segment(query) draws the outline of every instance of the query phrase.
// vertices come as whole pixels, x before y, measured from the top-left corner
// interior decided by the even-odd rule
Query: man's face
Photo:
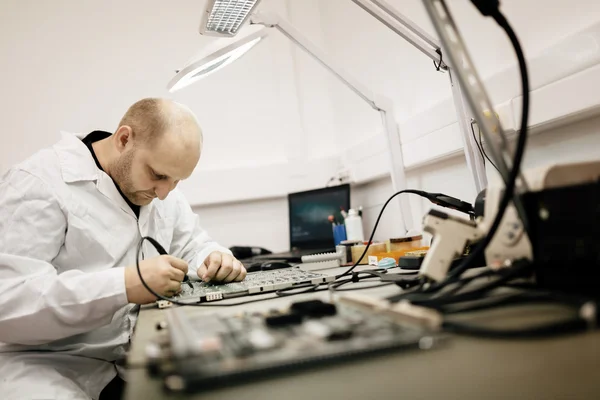
[[[127,199],[135,205],[144,206],[150,204],[155,197],[163,201],[176,186],[181,179],[185,179],[190,176],[199,159],[199,152],[184,146],[171,137],[161,138],[151,146],[137,145],[125,150],[110,168],[111,176]]]

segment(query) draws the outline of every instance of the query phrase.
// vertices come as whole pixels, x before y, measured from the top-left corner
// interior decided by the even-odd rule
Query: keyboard
[[[253,257],[258,260],[264,259],[273,260],[284,260],[294,262],[300,262],[302,256],[315,254],[320,253],[325,253],[334,252],[337,250],[334,248],[324,248],[319,249],[300,249],[287,252],[279,253],[274,253]]]

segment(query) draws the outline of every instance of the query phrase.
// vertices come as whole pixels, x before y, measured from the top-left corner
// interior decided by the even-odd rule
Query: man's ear
[[[133,131],[131,127],[127,125],[124,125],[119,127],[115,134],[115,143],[117,150],[121,153],[133,146],[134,135]]]

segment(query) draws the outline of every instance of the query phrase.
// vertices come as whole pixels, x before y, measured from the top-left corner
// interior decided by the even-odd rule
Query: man
[[[161,257],[150,245],[143,248],[144,260],[140,262],[141,275],[155,292],[167,296],[177,293],[186,274],[207,281],[229,282],[243,280],[246,274],[244,267],[230,252],[210,239],[181,193],[174,189],[179,181],[190,176],[199,159],[202,145],[202,134],[195,117],[189,109],[172,101],[157,99],[143,99],[129,108],[114,134],[96,131],[83,138],[67,135],[53,147],[41,151],[9,171],[0,181],[0,395],[4,399],[82,399],[115,398],[122,383],[117,376],[116,362],[124,358],[140,305],[153,302],[156,298],[142,286],[135,267],[138,244],[143,236],[152,236],[170,253]]]

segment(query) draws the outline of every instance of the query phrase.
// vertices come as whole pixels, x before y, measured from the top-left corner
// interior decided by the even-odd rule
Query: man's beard
[[[111,176],[123,195],[133,204],[141,206],[149,204],[152,200],[153,194],[141,191],[136,191],[132,179],[132,167],[135,150],[131,150],[121,155],[113,164],[110,169]]]

